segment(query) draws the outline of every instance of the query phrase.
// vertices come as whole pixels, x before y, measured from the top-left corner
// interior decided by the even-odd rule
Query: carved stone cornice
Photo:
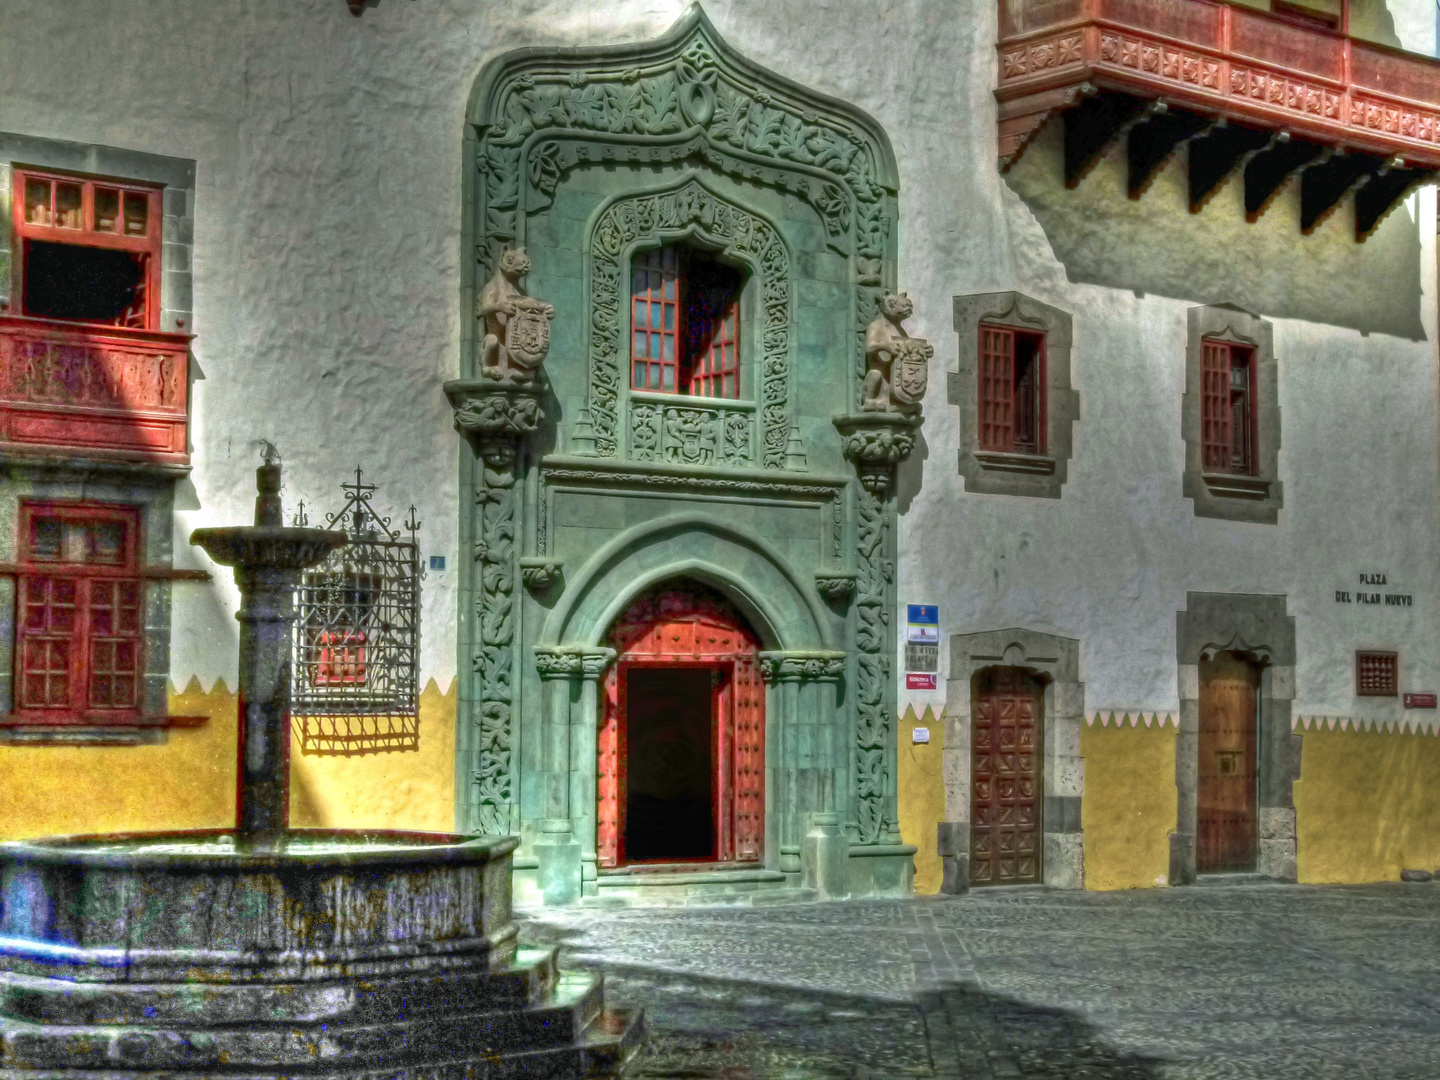
[[[563,588],[563,561],[543,557],[522,557],[519,561],[522,580],[526,588],[535,596],[548,595]]]
[[[583,647],[540,646],[535,649],[536,669],[542,679],[598,679],[617,655],[614,649],[602,647],[587,648]]]
[[[513,461],[516,445],[535,430],[545,417],[539,401],[543,389],[534,383],[520,384],[490,379],[446,381],[444,390],[452,405],[456,430],[475,439],[478,450],[488,463],[495,467],[503,467]]]
[[[833,422],[842,436],[842,449],[845,456],[856,468],[863,486],[878,496],[888,492],[896,466],[907,458],[913,450],[915,437],[923,419],[920,415],[907,415],[899,413],[871,412],[836,417]]]
[[[792,650],[788,651],[764,651],[759,654],[761,673],[767,683],[791,681],[837,681],[845,672],[846,656],[845,652]]]
[[[850,571],[823,571],[815,573],[816,590],[830,603],[838,605],[848,604],[854,593],[856,580],[855,572]]]

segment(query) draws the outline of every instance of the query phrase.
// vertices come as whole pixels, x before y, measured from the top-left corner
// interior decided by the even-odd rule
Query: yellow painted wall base
[[[458,683],[452,682],[449,692],[442,694],[432,679],[420,696],[418,752],[368,754],[355,756],[301,755],[297,739],[292,739],[291,820],[295,826],[347,828],[380,827],[449,833],[454,828],[454,737]]]
[[[170,691],[169,708],[172,715],[209,717],[201,727],[170,729],[161,745],[128,747],[82,746],[0,746],[0,840],[52,835],[207,828],[233,826],[235,814],[236,698],[220,680],[206,693],[194,679],[183,692]]]
[[[193,678],[184,691],[170,691],[170,714],[209,718],[200,728],[172,728],[161,745],[129,747],[79,746],[0,746],[0,840],[48,835],[229,827],[235,820],[236,696],[219,680],[207,693]],[[292,741],[292,823],[297,826],[376,827],[446,832],[453,830],[455,684],[443,695],[432,679],[420,697],[419,751],[343,757],[304,757]]]
[[[897,771],[898,811],[902,842],[916,845],[914,888],[918,895],[933,895],[939,892],[942,879],[941,860],[937,852],[937,824],[945,819],[945,797],[941,764],[944,736],[944,723],[927,707],[923,716],[917,719],[912,706],[908,707],[898,726],[898,767]],[[915,743],[912,733],[916,727],[928,728],[930,742]]]
[[[1169,863],[1169,836],[1176,828],[1177,792],[1175,781],[1175,751],[1177,730],[1173,725],[1103,727],[1098,724],[1081,728],[1081,751],[1085,766],[1082,826],[1084,832],[1085,888],[1105,890],[1166,886]]]
[[[1356,883],[1397,880],[1402,869],[1440,870],[1440,737],[1420,734],[1315,730],[1303,732],[1301,780],[1294,785],[1297,814],[1297,865],[1299,881],[1309,883]]]

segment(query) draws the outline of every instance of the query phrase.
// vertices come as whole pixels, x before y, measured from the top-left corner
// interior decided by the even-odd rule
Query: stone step
[[[594,894],[582,897],[581,906],[604,908],[654,906],[755,905],[806,902],[817,898],[816,890],[790,886],[788,876],[778,871],[756,868],[740,870],[604,874],[596,881]]]
[[[540,1003],[553,989],[559,976],[555,949],[519,949],[512,963],[490,971],[461,970],[453,973],[328,982],[274,983],[92,983],[0,972],[0,1016],[39,1023],[79,1025],[155,1025],[186,1029],[249,1022],[258,1015],[298,1023],[380,1022],[401,1015],[416,1019],[471,1012],[522,1008]]]
[[[617,1076],[641,1045],[644,1037],[643,1011],[607,1009],[596,1012],[574,1045],[510,1050],[506,1052],[477,1054],[463,1058],[377,1066],[347,1061],[314,1062],[303,1068],[225,1068],[224,1075],[239,1080],[309,1080],[474,1080],[598,1080]],[[5,1066],[6,1076],[30,1080],[115,1080],[126,1075],[99,1063],[90,1063],[88,1067],[23,1069]],[[215,1070],[190,1068],[145,1071],[144,1080],[214,1080]]]
[[[1281,883],[1276,879],[1254,872],[1222,872],[1218,873],[1199,873],[1192,884],[1199,887],[1248,886],[1272,885]]]
[[[563,973],[546,1001],[519,1009],[479,1012],[465,1011],[424,1019],[396,1018],[372,1024],[265,1022],[183,1029],[161,1025],[95,1026],[40,1024],[0,1017],[0,1069],[97,1068],[145,1072],[223,1068],[227,1071],[285,1068],[307,1071],[340,1065],[408,1064],[448,1060],[464,1055],[499,1055],[524,1049],[557,1049],[580,1046],[583,1033],[600,1017],[603,1000],[603,978],[585,973]]]

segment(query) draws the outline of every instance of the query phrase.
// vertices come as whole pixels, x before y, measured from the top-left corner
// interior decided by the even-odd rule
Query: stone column
[[[218,563],[232,567],[241,596],[239,649],[236,824],[238,843],[277,846],[289,826],[290,760],[291,634],[296,614],[295,592],[304,570],[321,562],[333,550],[350,542],[345,532],[284,526],[280,495],[281,465],[268,459],[258,470],[254,525],[196,530],[190,538]]]
[[[585,883],[597,880],[596,803],[597,732],[599,720],[598,681],[616,654],[612,648],[536,648],[536,666],[545,688],[543,751],[545,810],[536,852],[540,862],[538,881],[547,905],[573,902],[584,893]]]
[[[517,628],[520,604],[516,595],[518,514],[516,485],[523,446],[542,420],[539,385],[482,379],[449,381],[443,386],[454,410],[456,429],[466,436],[475,454],[471,529],[474,562],[463,598],[472,608],[461,630],[471,654],[473,684],[461,690],[457,752],[465,755],[456,772],[470,787],[461,800],[466,812],[457,826],[467,832],[496,836],[519,831],[514,753],[514,728]]]
[[[897,807],[895,714],[897,699],[893,667],[896,645],[893,620],[896,607],[892,493],[896,466],[910,455],[921,417],[901,412],[864,412],[835,419],[845,456],[856,468],[861,487],[858,497],[856,606],[856,689],[855,786],[857,838],[861,844],[899,844]]]
[[[845,897],[848,838],[843,834],[836,793],[846,777],[835,739],[836,686],[845,669],[845,653],[826,651],[769,651],[760,653],[761,672],[778,711],[780,761],[775,764],[775,807],[769,812],[783,815],[777,832],[781,843],[781,871],[799,873],[804,886],[817,889],[822,899]]]
[[[616,656],[614,649],[600,647],[577,650],[581,663],[581,679],[578,695],[573,695],[570,716],[571,735],[570,802],[572,829],[580,848],[580,889],[594,891],[598,873],[597,832],[597,738],[601,715],[599,704],[599,681]]]
[[[544,807],[540,835],[536,843],[536,854],[539,861],[537,880],[547,906],[574,902],[580,895],[580,867],[581,847],[574,832],[571,816],[572,733],[571,720],[572,706],[578,695],[582,664],[581,656],[567,651],[536,649],[536,663],[544,688],[541,771],[544,787]]]

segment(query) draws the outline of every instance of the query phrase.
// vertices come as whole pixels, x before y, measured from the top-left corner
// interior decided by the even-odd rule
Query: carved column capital
[[[444,390],[452,405],[456,430],[474,438],[479,455],[492,467],[501,468],[513,463],[519,442],[536,430],[545,417],[540,405],[541,387],[533,382],[523,384],[486,378],[475,380],[452,380],[444,383]]]
[[[792,650],[788,651],[764,651],[759,654],[761,674],[767,683],[794,681],[836,681],[844,674],[846,654],[842,652]]]
[[[565,679],[583,679],[589,681],[597,680],[616,655],[616,650],[603,647],[593,647],[540,646],[535,649],[536,668],[542,680]]]
[[[889,491],[897,465],[908,458],[914,447],[915,435],[923,421],[921,416],[898,413],[870,412],[837,417],[833,421],[842,438],[842,449],[845,456],[855,467],[863,486],[877,496],[884,496]]]

